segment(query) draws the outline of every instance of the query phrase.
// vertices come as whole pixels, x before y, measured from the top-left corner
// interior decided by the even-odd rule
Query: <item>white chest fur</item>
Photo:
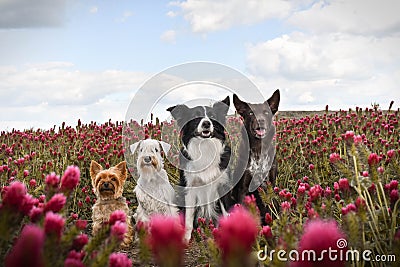
[[[187,186],[198,186],[206,184],[212,182],[220,176],[222,172],[219,167],[221,155],[224,149],[224,145],[219,139],[215,138],[202,138],[196,137],[192,138],[187,147],[187,152],[191,159],[187,164],[185,171],[185,175],[187,183]]]
[[[173,188],[169,182],[166,171],[163,168],[160,172],[151,174],[142,174],[138,180],[137,185],[134,190],[139,204],[135,214],[135,218],[140,221],[148,221],[151,215],[155,214],[176,215],[178,211],[174,204],[175,192]]]
[[[271,166],[271,163],[268,154],[264,155],[261,155],[258,159],[253,156],[250,159],[250,163],[248,167],[248,169],[253,176],[257,174],[258,175],[266,175],[268,172]]]
[[[186,207],[197,207],[198,216],[208,218],[217,218],[217,214],[215,210],[216,201],[220,198],[218,190],[221,184],[227,183],[228,177],[226,170],[221,170],[219,166],[221,160],[220,157],[224,150],[224,144],[219,139],[213,138],[193,138],[189,143],[187,147],[187,152],[192,160],[188,162],[185,172],[186,184],[186,194],[185,201]]]
[[[272,162],[268,154],[263,154],[265,155],[261,155],[257,160],[253,155],[250,159],[250,162],[248,167],[248,171],[252,174],[252,179],[249,185],[249,192],[252,192],[258,188],[264,182],[268,175],[268,173],[271,167]]]

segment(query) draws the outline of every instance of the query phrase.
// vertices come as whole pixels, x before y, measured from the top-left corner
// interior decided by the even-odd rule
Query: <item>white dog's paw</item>
[[[188,244],[190,242],[192,230],[188,230],[190,229],[186,230],[184,237],[184,241]]]

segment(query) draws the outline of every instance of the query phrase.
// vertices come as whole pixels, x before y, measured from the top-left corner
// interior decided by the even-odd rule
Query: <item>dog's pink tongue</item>
[[[257,135],[261,136],[265,135],[266,132],[265,129],[257,129],[256,131]]]

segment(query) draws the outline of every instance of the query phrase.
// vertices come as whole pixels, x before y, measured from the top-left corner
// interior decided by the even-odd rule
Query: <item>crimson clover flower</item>
[[[47,235],[55,235],[58,239],[61,238],[62,232],[64,228],[65,223],[65,219],[60,215],[52,212],[51,211],[46,214],[44,222],[44,230]]]
[[[125,235],[127,232],[127,225],[125,222],[117,221],[111,227],[111,236],[116,238],[117,240],[121,241],[124,239]]]
[[[44,243],[44,234],[43,230],[39,227],[35,225],[26,225],[21,232],[21,233],[10,253],[8,255],[5,262],[5,267],[23,266],[40,267],[44,266],[43,254],[42,251]]]
[[[126,215],[124,211],[120,210],[117,210],[113,212],[110,216],[109,223],[110,225],[114,225],[117,221],[126,222]]]
[[[258,224],[255,218],[243,207],[235,207],[228,217],[221,217],[219,221],[219,227],[213,232],[217,245],[222,251],[222,255],[224,266],[230,266],[235,261],[239,261],[243,263],[242,265],[247,265],[250,253],[259,231],[258,228]]]
[[[132,262],[125,253],[112,253],[109,258],[109,267],[130,267],[132,266]]]
[[[299,261],[294,262],[290,265],[293,266],[299,267],[308,266],[340,267],[345,265],[345,261],[338,256],[341,253],[345,254],[347,241],[345,239],[345,235],[338,227],[336,221],[332,220],[326,220],[316,219],[308,221],[305,225],[302,237],[300,238],[298,250],[299,254]],[[307,255],[307,253],[303,253],[303,251],[314,251],[316,256],[315,259],[306,257],[302,258],[301,254]],[[322,253],[330,250],[337,250],[336,259],[329,257],[329,253]]]
[[[51,211],[55,213],[59,212],[64,206],[66,202],[66,197],[61,193],[56,193],[46,204],[44,209],[45,213],[47,211]]]
[[[150,231],[148,242],[153,253],[156,261],[158,265],[163,266],[181,266],[183,262],[183,252],[186,247],[184,239],[185,229],[181,222],[179,217],[164,216],[160,215],[156,215],[151,218],[149,227]]]
[[[66,192],[64,191],[69,192],[75,189],[78,184],[80,180],[80,171],[78,167],[74,166],[68,166],[61,179],[61,191]]]

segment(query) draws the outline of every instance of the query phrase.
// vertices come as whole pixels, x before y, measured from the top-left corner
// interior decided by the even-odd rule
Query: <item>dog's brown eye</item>
[[[114,177],[110,180],[115,181],[116,181],[116,177],[115,179]]]
[[[248,114],[251,116],[255,114],[251,111],[250,110]]]

